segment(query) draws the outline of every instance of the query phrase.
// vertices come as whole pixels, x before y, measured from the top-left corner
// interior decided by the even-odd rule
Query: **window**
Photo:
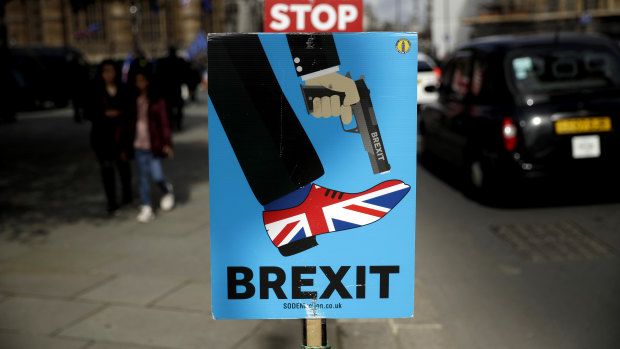
[[[419,60],[418,63],[418,72],[425,72],[432,71],[433,69],[433,68],[428,62],[421,60]]]
[[[158,7],[154,7],[153,2],[145,0],[135,1],[140,10],[138,13],[138,30],[140,42],[144,44],[150,45],[152,50],[155,44],[160,42],[164,39],[165,27],[164,21],[166,16],[159,14],[163,11]]]
[[[452,100],[463,101],[470,92],[471,88],[472,55],[470,51],[462,51],[457,53],[455,57],[448,63],[445,74],[442,76],[442,80],[440,90],[443,95]]]
[[[479,96],[483,90],[483,86],[487,84],[485,77],[486,77],[487,64],[486,60],[477,57],[474,62],[472,78],[471,87],[471,92],[473,96]]]
[[[235,29],[238,24],[238,16],[239,12],[238,5],[236,2],[231,3],[227,2],[225,6],[226,22],[225,26],[228,32],[232,32],[236,31]]]
[[[98,1],[99,2],[87,2],[81,5],[81,10],[78,10],[73,17],[74,22],[73,24],[75,29],[74,38],[79,41],[100,42],[105,41],[104,12],[103,3]]]
[[[584,47],[580,48],[574,46],[570,48],[560,48],[552,50],[521,52],[510,59],[510,66],[514,84],[521,93],[537,93],[555,91],[608,88],[620,86],[620,57],[604,48]]]

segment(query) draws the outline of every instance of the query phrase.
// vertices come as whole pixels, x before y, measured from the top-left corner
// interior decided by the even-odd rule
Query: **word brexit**
[[[314,287],[314,277],[317,273],[317,266],[292,266],[290,272],[290,282],[291,286],[290,293],[287,295],[283,287],[288,278],[284,269],[274,266],[259,266],[258,284],[253,283],[254,273],[252,269],[242,266],[228,266],[227,271],[227,283],[228,299],[248,299],[254,297],[258,286],[260,299],[269,299],[273,293],[277,299],[329,299],[336,291],[342,299],[349,299],[354,298],[341,281],[353,267],[349,266],[341,266],[336,272],[329,266],[320,266],[319,269],[329,282],[320,293],[316,290],[301,290],[305,287]],[[355,266],[355,299],[361,299],[366,298],[367,276],[373,275],[373,278],[378,278],[379,298],[389,298],[391,274],[399,274],[400,270],[399,266],[391,265],[389,266],[368,266],[368,275],[366,274],[367,266]]]

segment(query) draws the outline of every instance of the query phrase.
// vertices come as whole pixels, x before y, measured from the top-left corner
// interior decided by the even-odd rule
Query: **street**
[[[416,296],[430,295],[445,333],[449,335],[454,348],[617,348],[620,344],[620,335],[616,329],[620,319],[620,302],[617,297],[620,286],[620,265],[617,254],[620,241],[620,204],[602,204],[505,209],[490,208],[476,204],[425,171],[419,169],[416,256]]]
[[[164,161],[164,171],[175,186],[177,209],[157,214],[156,220],[148,224],[136,223],[138,199],[132,207],[123,208],[118,217],[107,217],[97,162],[88,142],[90,123],[74,123],[70,108],[18,114],[18,122],[0,126],[0,348],[152,349],[235,348],[297,348],[301,342],[301,320],[212,320],[210,296],[208,143],[205,95],[186,109],[185,129],[174,134],[175,159]],[[380,319],[328,320],[328,339],[334,349],[393,348],[457,349],[620,348],[620,258],[620,203],[607,200],[571,200],[570,204],[518,205],[511,207],[489,207],[466,198],[456,187],[419,164],[417,185],[415,314],[413,319]]]

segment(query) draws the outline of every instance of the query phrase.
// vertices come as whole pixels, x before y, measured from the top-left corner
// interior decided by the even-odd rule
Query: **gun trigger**
[[[357,125],[355,128],[351,129],[346,129],[344,123],[343,124],[342,119],[340,116],[341,126],[344,132],[353,133],[358,133],[359,135],[359,128]]]

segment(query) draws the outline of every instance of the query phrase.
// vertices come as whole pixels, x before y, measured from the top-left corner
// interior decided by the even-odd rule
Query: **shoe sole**
[[[135,219],[140,223],[148,223],[156,219],[155,215],[151,215],[153,216],[149,216],[147,219],[143,219],[137,218]]]
[[[170,211],[176,206],[173,204],[169,207],[168,207],[164,205],[160,205],[160,209],[163,211]]]
[[[305,238],[291,242],[282,246],[278,247],[279,252],[286,257],[302,252],[318,245],[316,241],[316,236],[311,236],[306,238]]]
[[[176,202],[174,197],[172,197],[170,206],[168,205],[162,204],[160,201],[160,209],[163,211],[168,211],[172,210],[175,206]]]

